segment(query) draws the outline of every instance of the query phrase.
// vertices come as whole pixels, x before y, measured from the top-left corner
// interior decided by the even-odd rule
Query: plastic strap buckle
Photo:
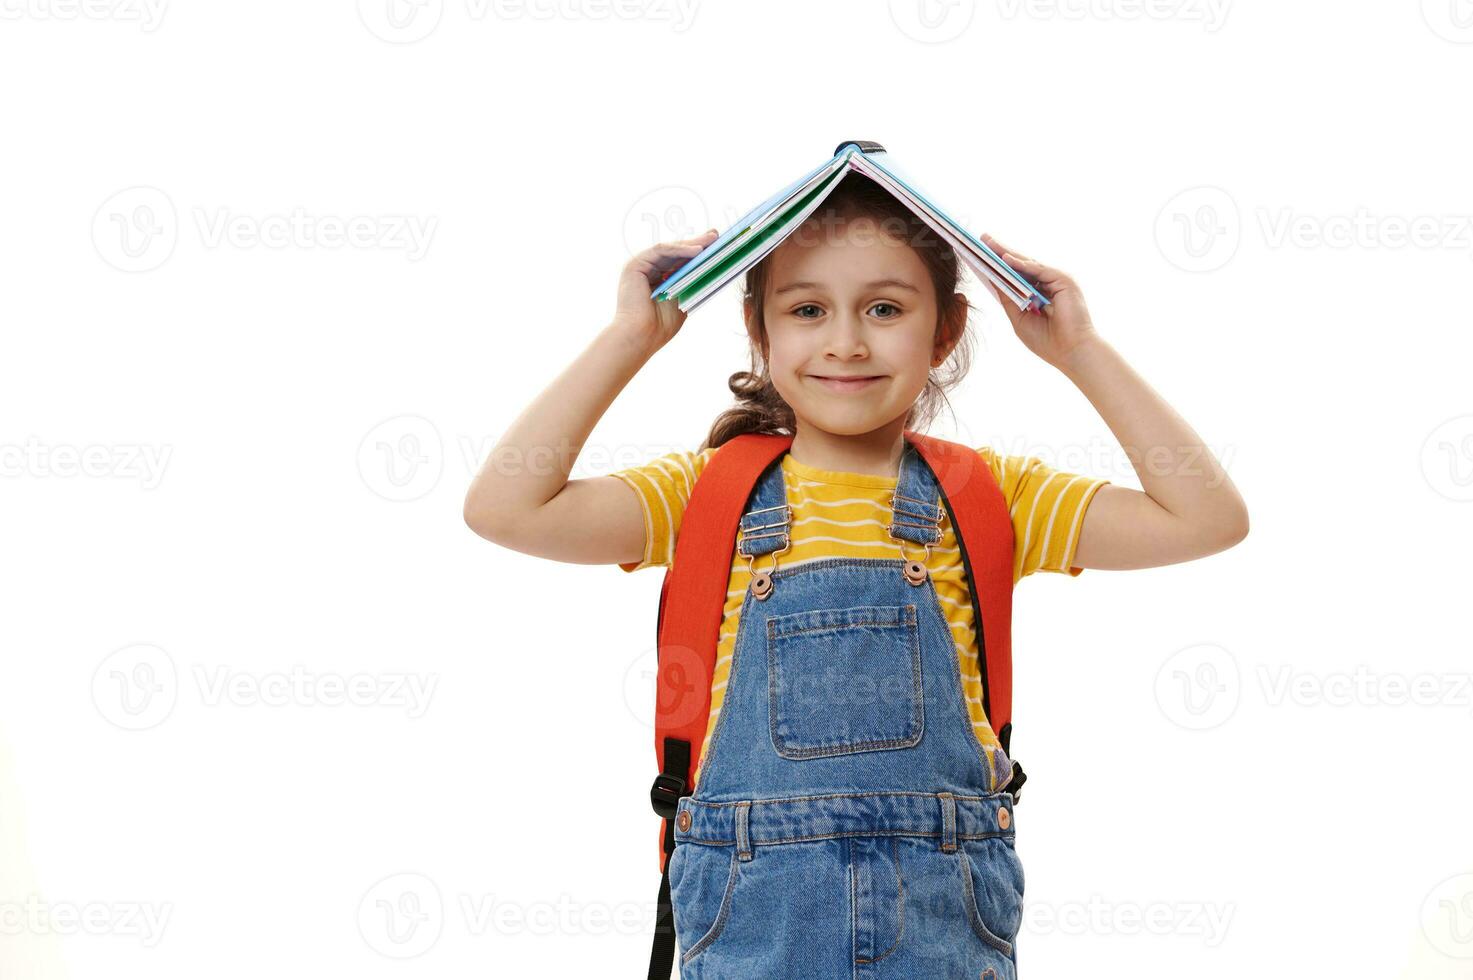
[[[668,820],[676,816],[679,799],[686,794],[687,786],[685,778],[679,775],[667,772],[663,772],[655,777],[650,794],[653,809],[661,817]]]
[[[1003,787],[1003,791],[1011,794],[1015,804],[1020,801],[1021,788],[1026,781],[1027,776],[1021,766],[1013,759],[1012,764],[1012,776],[1008,783]]]

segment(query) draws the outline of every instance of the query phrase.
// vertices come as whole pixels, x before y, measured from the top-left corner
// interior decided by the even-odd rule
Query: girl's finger
[[[714,240],[713,232],[708,232],[695,238],[678,241],[662,242],[654,244],[645,250],[641,255],[653,258],[659,256],[686,255],[702,250]]]

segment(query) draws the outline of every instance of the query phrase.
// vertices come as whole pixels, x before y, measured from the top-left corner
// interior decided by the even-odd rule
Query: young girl
[[[675,849],[667,865],[683,978],[1011,978],[1025,877],[1014,847],[1012,764],[983,710],[973,606],[955,535],[932,474],[903,433],[923,430],[968,365],[968,301],[958,289],[958,256],[905,207],[867,178],[851,172],[811,218],[746,275],[743,302],[753,366],[730,380],[738,404],[717,418],[704,445],[603,477],[569,481],[573,457],[538,466],[505,466],[552,446],[580,447],[611,402],[645,362],[678,333],[684,317],[673,303],[652,303],[649,292],[716,235],[651,247],[626,264],[611,324],[506,432],[467,494],[464,517],[478,534],[509,548],[562,561],[618,564],[626,571],[670,565],[691,488],[718,447],[744,432],[792,435],[791,445],[753,490],[733,557],[711,691],[711,711],[692,794],[681,798]],[[1145,568],[1221,552],[1247,535],[1247,512],[1235,487],[1189,426],[1100,338],[1070,277],[983,237],[1052,301],[1039,313],[1001,303],[1023,345],[1078,385],[1129,453],[1144,491],[1053,469],[1039,460],[976,449],[1007,502],[1014,537],[1013,583],[1034,572]],[[929,585],[919,593],[896,570],[922,560]],[[906,525],[939,524],[940,539],[926,548]]]

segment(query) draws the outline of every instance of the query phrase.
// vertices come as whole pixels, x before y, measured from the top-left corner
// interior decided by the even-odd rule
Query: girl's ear
[[[933,358],[933,367],[937,367],[944,362],[961,338],[965,327],[967,307],[967,301],[964,294],[958,292],[953,295],[951,304],[942,312]]]

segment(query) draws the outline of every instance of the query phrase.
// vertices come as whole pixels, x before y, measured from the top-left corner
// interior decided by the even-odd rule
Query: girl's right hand
[[[650,293],[673,272],[717,238],[717,231],[713,228],[694,238],[672,242],[659,243],[633,256],[623,269],[618,286],[617,305],[612,325],[617,329],[626,331],[638,342],[647,345],[652,353],[664,345],[678,332],[686,317],[675,300],[655,302]]]

